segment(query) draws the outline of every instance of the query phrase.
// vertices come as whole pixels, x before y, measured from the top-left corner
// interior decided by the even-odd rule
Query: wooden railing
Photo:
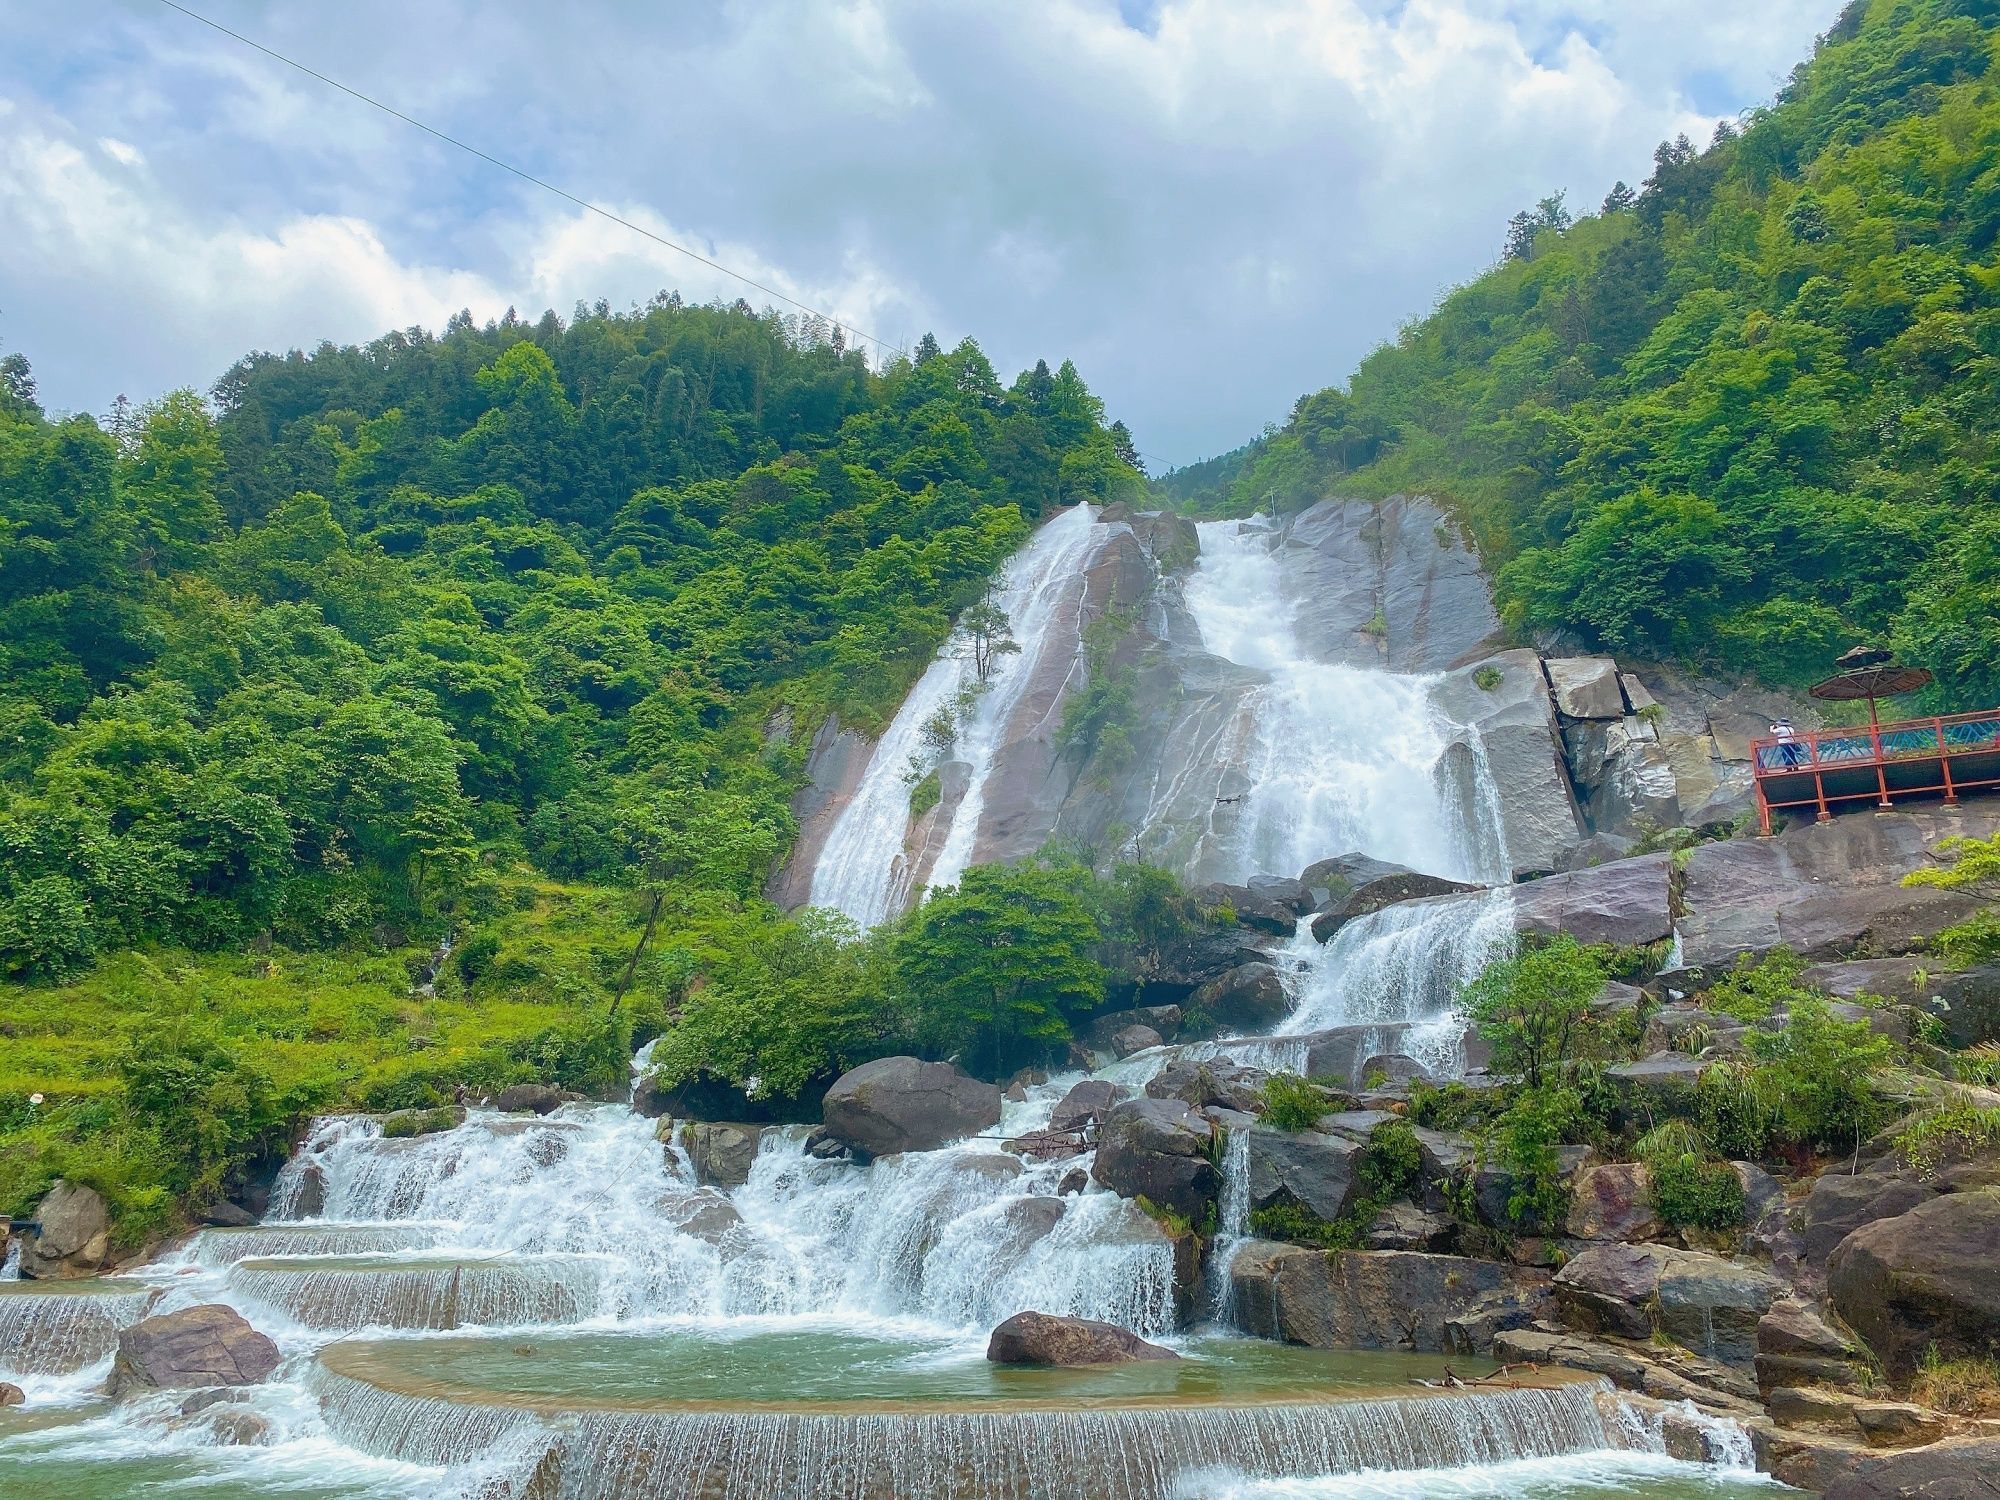
[[[1789,738],[1773,736],[1752,740],[1751,749],[1761,828],[1769,834],[1773,810],[1812,805],[1820,822],[1829,819],[1833,804],[1871,800],[1880,808],[1890,808],[1896,798],[1941,796],[1946,803],[1955,803],[1961,791],[2000,786],[2000,710],[1805,732]]]

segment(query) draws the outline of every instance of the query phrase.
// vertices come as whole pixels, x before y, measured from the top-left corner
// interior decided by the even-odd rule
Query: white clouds
[[[356,0],[337,26],[311,10],[222,3],[222,20],[698,249],[895,341],[976,334],[1003,370],[1072,354],[1150,452],[1185,459],[1242,441],[1303,391],[1344,376],[1372,343],[1493,257],[1508,213],[1559,186],[1586,207],[1617,177],[1643,178],[1654,142],[1764,98],[1839,8],[1833,0],[1214,0],[1162,0],[1136,30],[1109,0],[718,0],[658,10],[596,0],[561,8]],[[101,407],[116,390],[206,382],[246,348],[360,338],[469,305],[478,314],[606,298],[618,306],[672,284],[691,297],[738,295],[738,285],[621,229],[563,207],[302,77],[170,18],[129,19],[79,64],[60,29],[29,33],[0,76],[21,109],[0,115],[0,215],[22,227],[0,267],[0,340],[28,351],[52,400]]]

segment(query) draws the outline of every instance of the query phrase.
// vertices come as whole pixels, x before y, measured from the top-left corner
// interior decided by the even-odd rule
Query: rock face
[[[1824,1500],[1996,1500],[2000,1495],[2000,1438],[1971,1438],[1944,1442],[1896,1454],[1859,1458],[1824,1486]]]
[[[1546,935],[1568,933],[1584,944],[1645,945],[1669,939],[1672,933],[1670,856],[1661,852],[1551,876],[1514,887],[1515,924],[1518,931]]]
[[[1955,814],[1924,808],[1908,809],[1892,817],[1843,816],[1828,823],[1790,827],[1775,838],[1731,840],[1697,846],[1688,858],[1681,889],[1687,913],[1680,925],[1685,967],[1721,970],[1744,952],[1760,954],[1782,944],[1807,959],[1833,960],[1864,952],[1875,956],[1905,954],[1976,909],[1977,903],[1964,893],[1901,886],[1903,876],[1935,859],[1935,845],[1946,836],[1986,837],[2000,830],[2000,812],[1969,805]]]
[[[1070,1367],[1080,1367],[1149,1360],[1178,1360],[1177,1353],[1154,1344],[1115,1324],[1025,1310],[1008,1318],[992,1330],[986,1357],[994,1363]]]
[[[934,1148],[996,1126],[1001,1116],[1001,1092],[998,1086],[972,1078],[949,1063],[927,1062],[911,1057],[890,1057],[864,1064],[841,1076],[827,1092],[823,1105],[825,1130],[864,1158]]]
[[[812,869],[835,822],[858,788],[874,750],[873,740],[841,726],[837,717],[828,716],[815,733],[806,758],[806,784],[792,796],[791,809],[799,833],[790,859],[770,882],[766,892],[775,903],[789,911],[810,901]]]
[[[1526,1268],[1452,1256],[1392,1251],[1323,1251],[1265,1241],[1250,1241],[1240,1248],[1230,1268],[1236,1314],[1251,1333],[1322,1348],[1407,1348],[1423,1351],[1484,1352],[1498,1328],[1524,1326],[1542,1310],[1547,1283],[1545,1273]]]
[[[1349,1209],[1357,1195],[1357,1171],[1366,1150],[1366,1139],[1311,1131],[1293,1133],[1262,1129],[1252,1131],[1248,1145],[1248,1182],[1251,1205],[1259,1209],[1294,1203],[1325,1220],[1337,1220]]]
[[[742,1186],[747,1180],[761,1146],[765,1128],[754,1125],[699,1121],[682,1124],[678,1137],[699,1182],[705,1186],[726,1189]]]
[[[1559,712],[1566,718],[1580,720],[1617,720],[1625,716],[1628,711],[1616,661],[1608,657],[1546,658],[1544,668]]]
[[[1566,1228],[1571,1237],[1590,1240],[1644,1241],[1660,1233],[1663,1226],[1654,1209],[1649,1170],[1641,1163],[1620,1163],[1585,1167],[1572,1181],[1572,1201]]]
[[[1664,1246],[1610,1243],[1592,1247],[1568,1262],[1556,1276],[1553,1289],[1568,1325],[1586,1331],[1644,1340],[1657,1329],[1701,1356],[1731,1364],[1750,1364],[1755,1354],[1757,1324],[1776,1299],[1782,1286],[1769,1272],[1702,1252],[1679,1250]]]
[[[1113,1107],[1100,1123],[1099,1146],[1091,1172],[1097,1182],[1126,1198],[1140,1197],[1193,1221],[1199,1221],[1218,1193],[1222,1179],[1212,1159],[1213,1135],[1211,1125],[1182,1100],[1147,1097],[1124,1102]]]
[[[1475,754],[1473,733],[1483,753],[1484,769],[1505,792],[1501,802],[1502,836],[1513,875],[1518,879],[1564,869],[1569,853],[1585,837],[1563,759],[1548,685],[1537,653],[1526,649],[1502,652],[1444,675],[1435,691],[1440,708],[1454,722],[1472,731],[1448,748],[1438,770],[1447,792],[1461,807],[1467,826],[1477,826],[1476,810],[1481,806],[1481,754]]]
[[[23,1237],[19,1269],[24,1278],[53,1278],[88,1275],[101,1268],[109,1254],[110,1215],[102,1196],[82,1184],[59,1181],[38,1205],[34,1216],[42,1228],[39,1237]]]
[[[1178,1100],[1196,1111],[1214,1105],[1247,1114],[1261,1113],[1263,1106],[1262,1090],[1268,1075],[1261,1070],[1221,1058],[1198,1061],[1182,1057],[1171,1063],[1145,1085],[1145,1094],[1150,1098]]]
[[[253,1384],[263,1381],[281,1361],[277,1346],[229,1307],[209,1303],[142,1320],[120,1331],[111,1382],[114,1395],[158,1388]]]
[[[1943,1358],[1990,1357],[2000,1348],[2000,1277],[1995,1277],[1996,1249],[2000,1249],[2000,1189],[1939,1196],[1895,1218],[1881,1219],[1858,1228],[1841,1242],[1828,1261],[1828,1290],[1841,1317],[1861,1335],[1894,1376],[1908,1376],[1933,1344]]]
[[[1253,962],[1236,966],[1194,992],[1190,1000],[1191,1007],[1204,1011],[1224,1030],[1243,1032],[1259,1031],[1274,1025],[1288,1014],[1291,1006],[1275,966],[1265,962]]]

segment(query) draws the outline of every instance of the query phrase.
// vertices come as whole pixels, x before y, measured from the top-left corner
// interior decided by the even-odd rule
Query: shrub
[[[1911,1385],[1910,1396],[1919,1403],[1936,1410],[1963,1416],[1985,1416],[2000,1410],[2000,1361],[1987,1358],[1970,1357],[1946,1361],[1933,1343],[1927,1350]]]
[[[1322,1090],[1299,1075],[1281,1072],[1270,1075],[1263,1087],[1264,1122],[1282,1131],[1300,1131],[1312,1128],[1330,1110],[1330,1101]]]
[[[1744,1205],[1742,1186],[1732,1167],[1709,1158],[1709,1145],[1695,1126],[1685,1120],[1669,1120],[1641,1137],[1634,1150],[1651,1174],[1654,1207],[1668,1225],[1721,1230],[1741,1223]]]
[[[1331,1222],[1296,1202],[1280,1202],[1252,1211],[1249,1221],[1251,1230],[1259,1237],[1332,1249],[1352,1248],[1358,1241],[1359,1233],[1352,1217]]]
[[[1784,947],[1771,950],[1760,962],[1747,953],[1740,956],[1730,970],[1709,989],[1707,1008],[1751,1024],[1767,1020],[1779,1006],[1788,1006],[1800,996],[1810,993],[1799,986],[1798,978],[1805,966],[1803,961]]]
[[[468,986],[473,985],[490,970],[500,951],[499,938],[489,930],[476,933],[459,948],[454,957],[455,966],[460,976]]]
[[[1503,681],[1503,674],[1500,669],[1491,665],[1485,665],[1476,669],[1473,675],[1474,684],[1483,691],[1491,692],[1497,690]]]
[[[1411,1082],[1407,1117],[1413,1125],[1443,1131],[1459,1131],[1482,1117],[1485,1111],[1485,1100],[1462,1083],[1452,1082],[1437,1086],[1419,1078]]]
[[[1421,1149],[1413,1128],[1406,1120],[1396,1119],[1379,1124],[1371,1131],[1368,1146],[1359,1164],[1358,1181],[1367,1204],[1367,1219],[1371,1220],[1383,1205],[1409,1195],[1419,1184],[1422,1162]]]
[[[2000,1108],[1980,1107],[1969,1094],[1957,1092],[1913,1117],[1898,1130],[1893,1145],[1904,1163],[1924,1178],[1933,1177],[1952,1157],[2000,1144]]]
[[[1513,1177],[1513,1189],[1507,1207],[1508,1217],[1518,1226],[1547,1226],[1562,1223],[1568,1208],[1568,1191],[1561,1175],[1561,1160],[1558,1150],[1581,1120],[1580,1100],[1571,1088],[1523,1089],[1493,1127],[1499,1162]]]
[[[1490,963],[1465,991],[1464,1008],[1493,1049],[1495,1069],[1521,1074],[1529,1090],[1537,1090],[1570,1059],[1591,1002],[1607,980],[1600,956],[1564,933],[1546,942],[1518,949],[1514,954]]]
[[[1753,1032],[1748,1040],[1752,1057],[1761,1064],[1778,1131],[1791,1142],[1821,1150],[1855,1145],[1883,1123],[1886,1110],[1872,1083],[1872,1075],[1889,1061],[1895,1051],[1888,1040],[1873,1033],[1865,1021],[1845,1021],[1835,1016],[1824,998],[1804,994],[1791,1002],[1787,1024],[1780,1032]]]

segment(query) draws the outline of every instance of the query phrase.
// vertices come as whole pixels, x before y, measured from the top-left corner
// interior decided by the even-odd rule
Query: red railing
[[[1956,803],[1959,791],[2000,786],[2000,709],[1981,712],[1813,731],[1786,738],[1773,736],[1752,740],[1751,752],[1762,831],[1770,833],[1773,809],[1812,805],[1820,822],[1830,818],[1833,803],[1870,800],[1883,809],[1892,806],[1894,798],[1941,795],[1946,803]]]

